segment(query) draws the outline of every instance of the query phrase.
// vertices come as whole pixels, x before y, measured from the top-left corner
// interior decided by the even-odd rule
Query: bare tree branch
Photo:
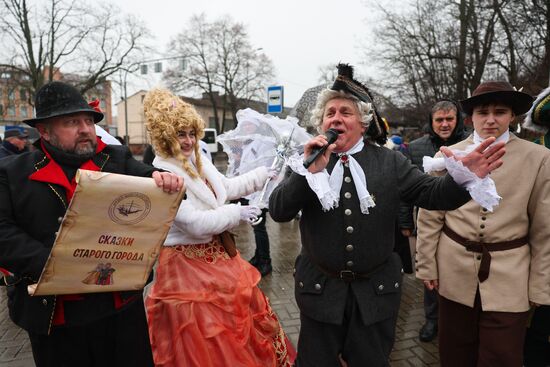
[[[204,14],[192,16],[188,25],[170,44],[170,49],[180,55],[184,56],[189,67],[185,70],[169,69],[164,76],[171,89],[179,92],[184,91],[197,91],[209,97],[214,113],[215,125],[219,132],[224,131],[225,111],[229,112],[235,122],[237,110],[244,107],[241,101],[264,98],[266,87],[274,75],[272,62],[267,56],[261,53],[251,45],[245,27],[228,16],[209,22]],[[224,111],[221,118],[216,111],[220,108]]]
[[[0,64],[24,74],[30,78],[30,90],[31,94],[47,81],[55,79],[61,68],[64,74],[71,73],[75,74],[73,82],[77,84],[82,92],[86,92],[101,83],[136,58],[141,58],[149,33],[143,23],[123,13],[113,5],[100,3],[94,7],[83,7],[77,0],[51,0],[38,4],[24,0],[0,0],[0,8],[3,18],[0,22],[0,37],[4,42],[4,47],[0,51]]]

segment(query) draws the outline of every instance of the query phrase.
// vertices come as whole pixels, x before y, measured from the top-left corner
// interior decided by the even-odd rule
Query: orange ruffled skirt
[[[257,286],[261,276],[257,270],[238,255],[231,259],[215,238],[210,244],[186,245],[162,248],[156,272],[156,279],[146,300],[147,316],[155,366],[216,367],[230,366],[255,367],[290,367],[294,361],[296,353],[283,331],[265,296]]]

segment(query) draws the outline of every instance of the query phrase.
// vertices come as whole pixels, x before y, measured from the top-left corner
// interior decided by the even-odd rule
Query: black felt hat
[[[95,123],[102,120],[104,116],[103,113],[95,111],[92,107],[90,107],[80,92],[74,87],[65,83],[57,81],[53,81],[43,86],[36,92],[35,99],[35,118],[24,120],[24,122],[33,127],[38,123],[50,118],[82,112],[87,112],[93,114]]]

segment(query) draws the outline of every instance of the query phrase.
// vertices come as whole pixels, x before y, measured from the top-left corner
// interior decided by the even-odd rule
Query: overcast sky
[[[372,40],[372,29],[369,25],[374,19],[364,0],[280,0],[276,1],[228,0],[171,1],[167,0],[110,0],[127,12],[137,15],[146,23],[156,40],[159,51],[165,52],[168,41],[183,29],[191,15],[205,13],[210,21],[228,13],[235,20],[245,24],[253,47],[260,48],[274,62],[277,83],[284,86],[285,106],[292,107],[300,97],[304,90],[318,84],[319,66],[341,61],[350,63],[357,66],[357,71],[365,75],[369,74],[366,66],[360,65],[362,54],[359,44]]]

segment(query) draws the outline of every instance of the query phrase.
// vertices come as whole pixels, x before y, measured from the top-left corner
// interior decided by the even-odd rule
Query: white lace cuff
[[[493,207],[498,205],[501,198],[497,193],[494,181],[488,176],[482,179],[465,167],[461,162],[451,158],[445,157],[444,161],[448,172],[453,178],[456,183],[466,188],[474,201],[491,212],[493,211]]]
[[[303,165],[303,157],[296,154],[287,159],[288,166],[295,172],[305,177],[310,187],[317,196],[324,211],[328,211],[334,208],[338,207],[339,197],[331,189],[329,182],[329,176],[326,170],[313,174],[308,171]]]
[[[446,169],[445,162],[443,158],[433,158],[428,156],[424,156],[423,159],[423,166],[424,172],[429,174],[433,172],[442,171]]]

